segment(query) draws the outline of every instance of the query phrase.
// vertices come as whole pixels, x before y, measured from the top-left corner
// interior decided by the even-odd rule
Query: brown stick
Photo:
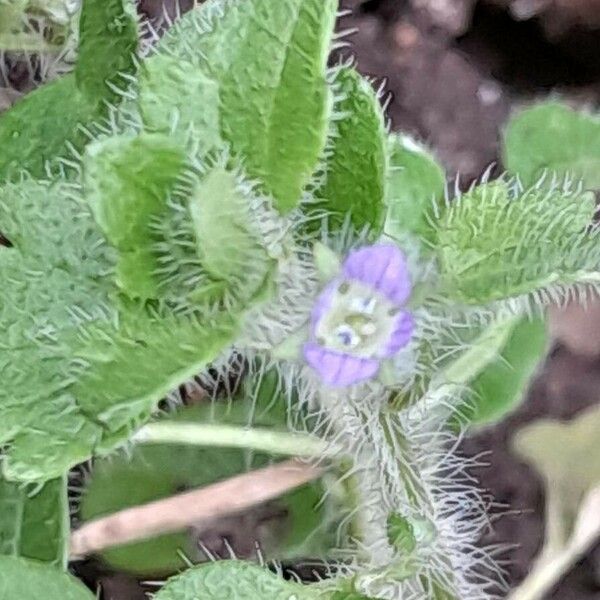
[[[112,547],[148,538],[155,535],[178,531],[197,523],[240,512],[274,498],[321,476],[323,472],[321,468],[293,459],[275,465],[244,474],[198,489],[136,507],[123,510],[111,515],[88,522],[72,533],[70,550],[71,558],[76,559]]]

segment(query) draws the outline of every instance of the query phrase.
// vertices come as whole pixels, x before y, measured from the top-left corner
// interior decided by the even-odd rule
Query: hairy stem
[[[253,428],[230,425],[212,424],[199,424],[168,422],[147,424],[134,435],[133,441],[146,444],[180,444],[196,446],[227,447],[250,449],[275,454],[305,457],[321,457],[334,454],[335,450],[329,443],[313,435],[279,431],[265,428]]]

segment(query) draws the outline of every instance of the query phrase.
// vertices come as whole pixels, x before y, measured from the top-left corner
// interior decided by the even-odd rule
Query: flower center
[[[377,355],[379,349],[389,337],[393,323],[393,317],[396,313],[395,307],[384,297],[358,282],[343,281],[334,293],[330,302],[330,308],[317,324],[316,331],[317,338],[320,344],[328,348],[361,357],[371,357]]]

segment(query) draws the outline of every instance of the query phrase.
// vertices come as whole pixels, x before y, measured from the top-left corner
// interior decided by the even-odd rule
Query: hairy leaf
[[[0,597],[10,600],[23,600],[31,598],[42,598],[46,600],[94,600],[94,595],[75,578],[54,567],[35,561],[16,557],[0,556]]]
[[[164,308],[155,309],[126,301],[118,295],[113,276],[117,259],[94,220],[91,210],[77,185],[43,184],[27,180],[0,188],[0,228],[13,243],[13,248],[0,248],[0,279],[7,284],[0,288],[0,329],[6,332],[0,344],[0,369],[4,377],[0,393],[0,443],[9,444],[2,469],[7,478],[28,481],[42,481],[61,476],[69,467],[90,457],[95,448],[107,449],[126,438],[132,426],[146,418],[162,397],[196,374],[231,342],[237,328],[236,316],[202,309],[179,316]]]
[[[248,287],[248,278],[251,273],[255,280],[252,287],[256,288],[265,279],[269,266],[269,258],[264,248],[259,244],[258,233],[251,229],[251,209],[248,196],[244,194],[239,181],[235,174],[218,167],[205,175],[195,187],[190,203],[190,211],[195,233],[198,253],[202,263],[211,276],[218,280],[223,280],[229,284],[235,283],[243,287]]]
[[[334,0],[258,0],[238,1],[211,0],[184,16],[164,37],[157,49],[158,56],[149,57],[140,84],[140,107],[148,125],[158,131],[178,130],[185,133],[190,129],[205,147],[208,141],[222,139],[230,143],[234,152],[243,156],[248,174],[259,179],[280,210],[287,211],[297,206],[324,147],[331,100],[325,80],[325,70],[337,4]],[[164,55],[175,59],[179,65],[164,59]]]
[[[519,176],[525,185],[534,185],[547,171],[550,179],[553,175],[562,180],[567,176],[577,181],[581,180],[586,188],[592,190],[600,190],[600,120],[598,116],[576,111],[561,103],[553,101],[539,104],[520,112],[510,121],[505,133],[504,146],[504,158],[506,166],[511,173]]]
[[[335,108],[343,115],[334,125],[334,135],[329,149],[325,167],[325,184],[315,194],[322,201],[317,205],[331,214],[329,225],[340,225],[348,213],[357,229],[367,226],[377,234],[383,224],[387,164],[385,126],[382,109],[371,85],[352,68],[340,68],[336,73],[334,89],[342,98]]]
[[[495,182],[474,189],[451,203],[437,224],[437,251],[440,273],[440,293],[451,300],[473,304],[479,304],[538,292],[551,294],[553,289],[593,279],[600,257],[597,231],[585,232],[591,224],[595,208],[594,195],[532,189],[527,191],[511,188],[506,182]]]
[[[158,284],[156,273],[159,269],[159,256],[153,246],[156,242],[152,229],[153,222],[159,220],[167,211],[168,196],[182,173],[186,160],[185,155],[167,138],[159,135],[144,134],[137,136],[116,136],[88,146],[84,161],[84,182],[89,202],[97,222],[109,241],[119,252],[119,260],[117,268],[117,284],[133,298],[158,298]]]
[[[78,87],[84,95],[98,103],[102,101],[116,101],[120,96],[109,86],[126,87],[130,84],[123,76],[132,74],[136,71],[135,58],[138,46],[137,14],[132,0],[84,0],[80,18],[80,24],[78,61],[75,72]]]
[[[70,527],[66,477],[46,483],[41,489],[32,489],[8,482],[0,479],[0,555],[20,556],[52,564],[61,568],[66,568]]]
[[[98,462],[82,497],[81,516],[84,520],[175,494],[179,491],[209,484],[268,464],[271,460],[266,454],[236,449],[183,446],[171,444],[158,444],[147,446],[138,446],[130,453]],[[333,541],[326,526],[328,502],[316,508],[324,491],[320,483],[313,483],[295,490],[259,509],[250,512],[246,521],[254,517],[260,522],[260,539],[261,553],[268,558],[283,560],[315,555],[325,552]],[[186,565],[179,554],[183,551],[188,559],[196,561],[205,558],[189,532],[167,535],[105,551],[102,557],[115,568],[141,573],[170,573]],[[285,414],[282,397],[270,394],[259,397],[256,403],[249,400],[187,409],[171,418],[175,421],[230,424],[285,429]],[[240,531],[240,542],[245,545],[249,542],[246,538],[259,530],[251,527],[252,533]],[[243,527],[234,517],[232,523],[223,523],[224,527]],[[237,538],[229,539],[235,548]],[[215,532],[219,531],[219,522],[214,525]],[[269,389],[267,385],[261,394],[266,394]]]
[[[255,600],[259,599],[270,600],[316,600],[321,597],[315,589],[292,582],[285,581],[277,575],[262,567],[248,563],[232,561],[220,561],[195,567],[169,580],[156,596],[154,600],[189,600],[193,598],[201,598],[205,600]]]
[[[329,600],[374,600],[374,599],[365,595],[355,592],[337,591],[332,594],[329,598]]]
[[[0,182],[10,177],[18,177],[23,170],[36,177],[45,177],[45,164],[70,154],[69,147],[79,151],[87,144],[89,138],[79,129],[105,117],[108,112],[107,102],[114,104],[118,98],[106,82],[115,83],[116,69],[130,75],[135,72],[134,55],[137,45],[137,18],[129,0],[86,0],[82,11],[80,29],[80,57],[75,73],[70,73],[28,94],[0,117]]]
[[[388,172],[386,195],[387,214],[384,232],[391,237],[402,240],[407,233],[430,239],[433,234],[431,224],[434,213],[434,207],[443,201],[445,186],[445,172],[428,151],[406,135],[391,135],[388,140],[388,149],[390,165]]]
[[[74,74],[68,74],[28,94],[0,116],[0,181],[11,177],[15,177],[23,170],[40,177],[44,175],[45,164],[58,156],[67,154],[67,140],[79,149],[85,145],[87,138],[82,132],[77,130],[78,125],[90,121],[96,114],[96,107],[77,89]]]

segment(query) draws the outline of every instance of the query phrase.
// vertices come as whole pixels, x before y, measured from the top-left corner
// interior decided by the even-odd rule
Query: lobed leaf
[[[513,440],[513,446],[517,454],[532,465],[542,477],[546,490],[546,548],[552,553],[559,552],[568,545],[577,523],[577,519],[586,495],[600,486],[600,453],[598,453],[598,441],[600,434],[600,408],[595,406],[585,411],[569,422],[561,422],[545,419],[533,423],[519,430]]]

